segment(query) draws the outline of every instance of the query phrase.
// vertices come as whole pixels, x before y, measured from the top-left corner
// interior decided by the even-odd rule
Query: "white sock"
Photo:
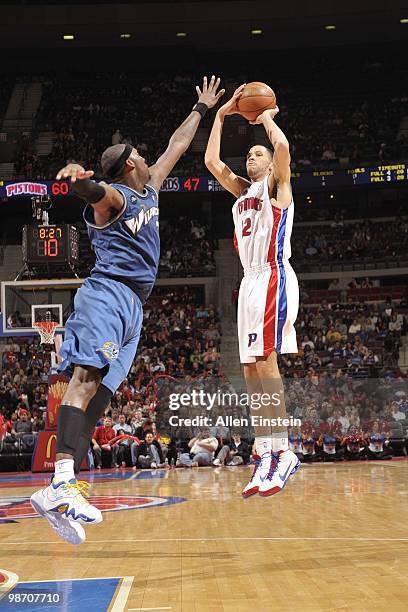
[[[288,440],[288,436],[287,432],[279,432],[281,433],[272,434],[272,450],[275,454],[276,453],[280,451],[285,451],[289,449]]]
[[[74,469],[74,459],[64,459],[55,462],[55,470],[54,477],[57,482],[64,481],[68,481],[75,478]]]
[[[261,437],[256,437],[255,441],[256,453],[260,456],[267,452],[271,453],[272,449],[272,437],[270,436],[259,436]]]

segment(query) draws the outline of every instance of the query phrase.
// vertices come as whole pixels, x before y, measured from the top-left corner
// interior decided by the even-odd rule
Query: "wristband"
[[[201,118],[203,118],[208,110],[208,106],[204,103],[199,102],[197,103],[196,103],[192,110],[195,111],[197,111],[201,116]]]

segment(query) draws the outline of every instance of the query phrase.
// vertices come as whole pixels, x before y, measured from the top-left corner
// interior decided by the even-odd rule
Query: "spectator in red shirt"
[[[111,447],[110,442],[117,435],[112,426],[112,419],[109,417],[105,417],[103,425],[96,428],[92,439],[92,443],[95,460],[95,465],[99,470],[102,466],[102,455],[108,456],[112,467],[118,467],[117,458],[118,446]]]
[[[11,420],[6,419],[4,415],[0,412],[0,441],[4,439],[8,433],[11,433],[12,427],[10,421]]]

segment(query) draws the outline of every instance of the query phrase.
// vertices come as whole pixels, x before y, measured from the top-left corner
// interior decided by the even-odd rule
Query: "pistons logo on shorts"
[[[248,336],[248,348],[251,347],[252,344],[256,342],[257,338],[257,333],[249,333]]]
[[[107,359],[112,360],[117,359],[119,355],[119,348],[117,344],[111,341],[106,341],[101,348],[97,349],[97,352],[102,352],[102,353]]]

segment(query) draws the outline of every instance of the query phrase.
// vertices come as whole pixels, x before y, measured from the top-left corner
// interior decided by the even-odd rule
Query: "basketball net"
[[[40,336],[41,344],[51,345],[55,350],[51,350],[51,367],[55,368],[57,364],[61,361],[60,357],[58,356],[58,352],[61,346],[62,342],[62,336],[56,336],[56,330],[59,326],[59,322],[49,321],[37,321],[32,324],[33,328],[37,330]]]

